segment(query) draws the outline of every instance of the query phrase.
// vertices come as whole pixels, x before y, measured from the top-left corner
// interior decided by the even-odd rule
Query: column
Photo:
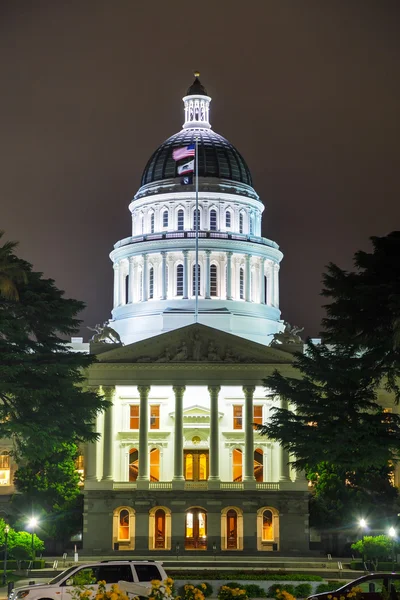
[[[226,279],[227,283],[227,292],[226,296],[227,300],[232,300],[232,258],[233,252],[227,252],[227,275]]]
[[[147,254],[143,254],[142,256],[143,260],[143,271],[142,284],[143,288],[142,293],[142,297],[143,301],[147,301],[148,299],[148,267],[147,260],[148,256]]]
[[[97,442],[87,442],[85,448],[85,465],[84,463],[85,471],[85,483],[91,481],[97,481],[97,466],[96,462]],[[95,429],[94,425],[92,429]]]
[[[260,288],[259,289],[259,300],[260,304],[265,304],[265,291],[264,272],[265,260],[264,258],[260,258],[260,262],[259,267],[260,270],[259,275],[260,275],[259,284]]]
[[[210,293],[210,259],[211,251],[206,249],[205,253],[206,257],[205,266],[205,296],[206,300],[211,298]]]
[[[174,441],[174,472],[173,481],[184,481],[183,466],[183,397],[185,390],[185,386],[174,386],[173,389],[175,396],[175,418]]]
[[[115,386],[103,386],[103,395],[111,404],[107,409],[104,416],[104,425],[103,448],[103,474],[102,481],[112,481],[113,479],[114,447],[113,430],[113,399],[115,392]]]
[[[133,279],[132,284],[133,288],[133,302],[138,302],[140,298],[140,292],[139,288],[140,282],[140,278],[138,275],[138,262],[137,258],[135,258],[133,264]]]
[[[119,275],[119,305],[125,305],[126,303],[126,277],[124,265],[120,262]]]
[[[289,464],[289,452],[281,446],[280,449],[280,474],[279,481],[283,482],[290,481]],[[288,410],[288,401],[283,399],[281,401],[281,408],[287,410]]]
[[[167,298],[172,298],[175,296],[176,290],[176,269],[174,269],[174,261],[172,256],[171,253],[168,253],[168,279]]]
[[[148,469],[149,461],[148,438],[149,417],[148,398],[150,390],[150,386],[138,386],[138,390],[140,398],[139,419],[139,463],[138,476],[137,480],[145,481],[149,481],[149,467]]]
[[[248,302],[250,301],[250,284],[251,280],[250,261],[250,256],[248,253],[246,256],[245,281],[245,301]]]
[[[243,390],[245,397],[245,450],[244,481],[255,481],[254,474],[254,437],[253,422],[254,418],[253,413],[253,397],[255,389],[255,386],[244,386]]]
[[[161,299],[166,301],[167,295],[167,252],[163,251],[162,253],[161,251],[162,261],[162,276],[161,295]]]
[[[114,298],[113,303],[115,308],[120,305],[119,304],[119,262],[113,264],[114,274]]]
[[[274,268],[273,272],[274,276],[274,304],[278,309],[279,307],[279,271],[280,269],[279,264],[274,264]]]
[[[183,299],[188,299],[188,251],[184,249],[183,254]]]
[[[273,263],[270,262],[268,265],[267,274],[267,304],[270,306],[274,306],[274,274]]]
[[[210,397],[210,462],[209,481],[219,481],[219,431],[218,408],[218,397],[220,390],[220,386],[209,386],[208,389]]]
[[[135,260],[133,256],[129,257],[129,262],[128,283],[128,303],[132,303],[134,300],[134,264]]]

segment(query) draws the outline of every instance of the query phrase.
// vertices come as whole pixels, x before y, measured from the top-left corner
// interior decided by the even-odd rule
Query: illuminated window
[[[168,210],[164,210],[163,213],[163,227],[166,228],[168,227],[169,217]]]
[[[239,273],[239,295],[240,299],[244,299],[244,270],[241,266]]]
[[[227,513],[226,517],[227,525],[227,549],[237,549],[237,512],[231,508]]]
[[[154,482],[159,481],[160,477],[160,453],[159,449],[155,448],[153,448],[150,452],[150,481]]]
[[[263,423],[263,409],[262,405],[254,405],[253,408],[253,420],[254,424],[258,425],[262,425]]]
[[[80,454],[77,458],[75,462],[75,466],[76,470],[79,474],[80,480],[78,485],[82,485],[84,481],[84,458],[83,454]]]
[[[195,296],[196,294],[196,265],[193,265],[193,278],[192,291],[192,295]],[[198,273],[197,285],[198,295],[200,295],[200,267],[201,266],[197,265],[197,275]]]
[[[217,266],[213,264],[210,268],[210,294],[213,298],[214,297],[218,295],[218,289],[217,270]]]
[[[185,456],[185,479],[188,480],[193,480],[193,455],[189,453],[188,452]]]
[[[150,408],[150,429],[159,429],[160,427],[160,405],[151,405]]]
[[[0,452],[0,485],[10,485],[10,454],[6,451]]]
[[[154,536],[155,538],[155,548],[159,548],[164,549],[166,540],[166,524],[165,511],[161,509],[158,509],[155,514],[155,520],[154,518],[155,526]]]
[[[198,208],[196,212],[196,210],[194,210],[193,215],[193,230],[196,230],[197,224],[198,222],[198,227],[200,230],[200,212]]]
[[[154,233],[155,217],[154,213],[151,213],[150,220],[150,229],[151,233]]]
[[[271,511],[269,510],[265,510],[262,515],[262,541],[270,541],[274,539],[273,530],[273,516]]]
[[[178,231],[183,231],[184,229],[184,213],[183,209],[180,209],[177,214],[177,227]]]
[[[254,476],[257,482],[262,482],[263,480],[263,450],[259,448],[257,448],[254,452]]]
[[[243,213],[240,213],[239,218],[239,233],[243,233]]]
[[[182,264],[177,265],[176,278],[176,295],[179,296],[183,296],[183,279],[184,269]]]
[[[186,516],[186,537],[193,537],[193,513],[189,512],[188,512]]]
[[[139,465],[138,456],[138,451],[135,447],[130,450],[129,457],[129,481],[132,482],[136,481],[138,476],[138,463]]]
[[[152,266],[149,270],[149,299],[152,299],[154,296],[154,270]]]
[[[232,455],[233,466],[233,470],[232,477],[234,482],[241,482],[242,480],[243,471],[242,464],[242,451],[239,449],[234,449]]]
[[[212,231],[216,231],[217,229],[217,214],[215,210],[211,210],[210,213],[210,230]]]
[[[230,228],[231,226],[231,213],[228,209],[225,214],[225,224],[226,228]]]
[[[234,405],[233,408],[233,429],[242,429],[243,427],[243,406],[241,405]]]
[[[207,480],[207,473],[208,459],[207,455],[203,453],[199,455],[199,475],[198,480],[203,481]]]
[[[129,513],[127,509],[122,509],[119,514],[119,518],[118,539],[119,541],[130,540],[130,532]]]
[[[139,404],[134,405],[133,403],[131,406],[130,404],[130,429],[139,429]]]

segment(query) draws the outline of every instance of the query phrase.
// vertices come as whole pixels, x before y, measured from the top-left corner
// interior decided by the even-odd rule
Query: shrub
[[[182,571],[176,571],[172,569],[166,569],[169,576],[179,580],[197,580],[200,578],[211,580],[224,580],[231,577],[235,577],[238,581],[243,580],[249,580],[249,572],[245,571],[218,571],[217,569],[214,571],[208,570],[204,571],[192,571],[188,570]],[[251,572],[251,580],[270,581],[316,581],[323,582],[324,578],[318,575],[300,574],[289,574],[283,571],[275,570],[268,571],[270,570],[255,570]]]
[[[334,591],[335,587],[335,584],[332,585],[331,583],[320,583],[316,588],[316,593],[323,593],[331,591]]]
[[[195,586],[191,584],[187,584],[182,587],[184,588],[183,589],[182,600],[204,600],[205,596],[204,597],[204,592],[202,588],[202,586],[206,587],[205,584],[199,584],[199,585],[195,587]]]
[[[210,583],[206,582],[201,582],[203,583],[196,584],[196,587],[200,587],[205,597],[208,597],[212,595],[213,593],[213,587]]]
[[[249,598],[261,598],[266,597],[266,593],[264,589],[260,586],[256,584],[246,584],[241,587],[246,591]]]
[[[268,597],[277,599],[277,600],[281,597],[280,594],[283,591],[287,592],[292,595],[294,596],[295,594],[295,586],[291,584],[274,584],[269,587],[268,592]]]
[[[235,588],[228,587],[228,585],[224,585],[219,589],[218,596],[218,600],[248,600],[247,592],[242,588],[237,587]]]
[[[295,586],[295,594],[297,598],[306,598],[312,594],[312,588],[311,584],[307,583],[301,583],[301,584]]]

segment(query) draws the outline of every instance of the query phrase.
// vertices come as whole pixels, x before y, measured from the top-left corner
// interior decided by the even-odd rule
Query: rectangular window
[[[241,430],[243,426],[243,406],[241,405],[234,405],[233,408],[233,429],[239,429]]]
[[[150,429],[160,429],[160,405],[151,405],[150,408]]]
[[[136,405],[130,405],[130,429],[139,429],[139,406],[138,404]]]
[[[226,215],[226,224],[225,222],[226,228],[230,228],[231,226],[231,215],[230,211],[227,211],[225,217]]]
[[[177,227],[178,231],[183,231],[184,229],[184,211],[179,209],[177,217]]]
[[[163,213],[163,227],[167,228],[168,226],[168,212],[166,209]]]
[[[253,408],[253,420],[254,424],[261,425],[263,424],[263,409],[262,405],[254,405]]]

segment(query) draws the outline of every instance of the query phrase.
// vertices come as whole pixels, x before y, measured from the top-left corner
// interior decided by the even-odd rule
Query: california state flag
[[[179,175],[181,175],[195,171],[194,170],[194,160],[192,160],[190,161],[177,167],[178,176]]]

